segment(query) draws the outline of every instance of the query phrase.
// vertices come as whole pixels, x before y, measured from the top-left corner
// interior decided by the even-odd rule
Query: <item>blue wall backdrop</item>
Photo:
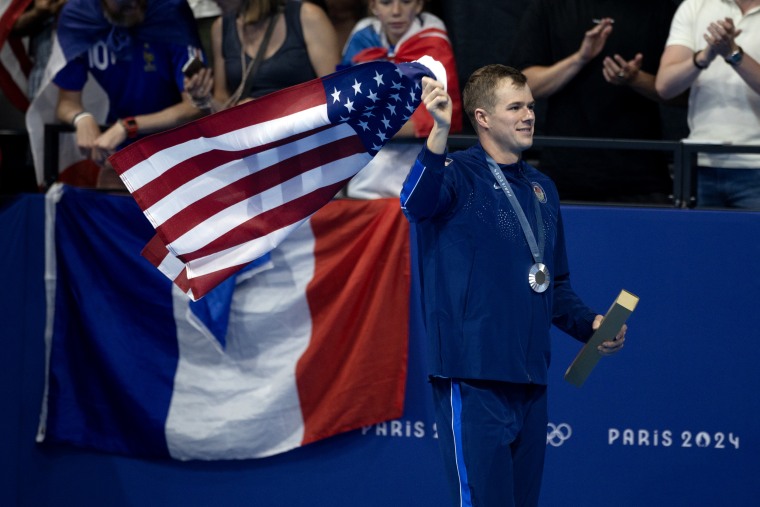
[[[550,388],[550,418],[542,506],[760,506],[760,395],[757,305],[760,301],[760,213],[566,206],[563,210],[574,286],[589,304],[603,314],[622,287],[642,298],[630,322],[626,347],[619,355],[602,360],[582,389],[563,382],[562,375],[581,345],[556,331]],[[335,437],[277,456],[260,460],[213,462],[145,461],[34,442],[44,380],[43,195],[24,195],[0,205],[0,336],[4,350],[0,357],[0,439],[0,505],[36,506],[206,506],[211,505],[368,507],[445,505],[446,500],[424,369],[424,350],[417,320],[413,320],[406,408],[403,418]]]

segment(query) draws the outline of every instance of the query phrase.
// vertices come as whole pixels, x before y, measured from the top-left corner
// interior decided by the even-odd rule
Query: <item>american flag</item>
[[[29,55],[27,46],[28,41],[18,37],[12,37],[10,33],[15,23],[31,3],[31,0],[0,0],[0,89],[9,101],[20,110],[25,112],[28,107],[30,99],[27,95],[27,83],[33,64]]]
[[[443,66],[426,56],[417,62],[397,64],[379,61],[359,65],[272,94],[134,143],[111,157],[110,161],[157,232],[142,254],[195,301],[217,285],[278,245],[287,235],[331,199],[362,168],[407,121],[420,103],[421,80],[425,75],[446,82]]]

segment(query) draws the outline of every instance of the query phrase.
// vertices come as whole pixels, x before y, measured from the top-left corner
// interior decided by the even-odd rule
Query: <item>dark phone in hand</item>
[[[183,66],[182,71],[184,75],[188,78],[192,77],[194,75],[205,66],[201,59],[197,57],[193,57]]]

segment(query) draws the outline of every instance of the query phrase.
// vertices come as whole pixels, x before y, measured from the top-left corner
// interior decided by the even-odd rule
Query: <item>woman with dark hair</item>
[[[313,3],[296,0],[244,0],[237,11],[220,17],[212,24],[211,35],[214,69],[205,68],[187,79],[185,85],[197,107],[211,113],[334,72],[340,58],[336,35],[331,23],[323,10]]]

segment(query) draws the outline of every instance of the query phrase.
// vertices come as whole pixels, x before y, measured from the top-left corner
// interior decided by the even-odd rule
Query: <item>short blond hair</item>
[[[520,71],[512,67],[500,64],[490,64],[475,70],[469,78],[463,90],[463,108],[476,132],[478,127],[475,117],[475,110],[481,108],[491,112],[496,104],[496,90],[500,87],[502,80],[509,79],[515,87],[521,88],[527,84],[527,77]]]

